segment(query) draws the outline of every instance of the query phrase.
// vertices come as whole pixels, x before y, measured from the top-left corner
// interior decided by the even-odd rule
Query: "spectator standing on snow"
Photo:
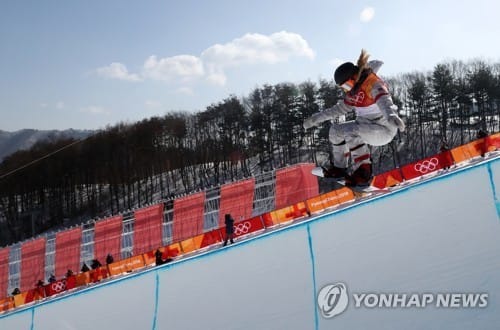
[[[106,258],[106,264],[108,265],[114,262],[114,259],[112,255],[110,254],[108,254]]]
[[[233,241],[234,235],[234,220],[230,214],[225,214],[225,229],[226,235],[225,240],[223,246],[226,246],[228,241],[228,239],[232,245],[235,242]]]

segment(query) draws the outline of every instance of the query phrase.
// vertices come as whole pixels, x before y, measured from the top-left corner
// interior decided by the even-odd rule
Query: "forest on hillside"
[[[316,83],[308,81],[299,84],[283,83],[258,87],[242,98],[231,96],[196,113],[170,112],[161,117],[148,118],[136,123],[121,123],[99,131],[84,140],[61,139],[39,142],[29,150],[17,152],[5,158],[0,165],[0,246],[16,242],[56,227],[118,213],[162,199],[167,200],[179,194],[207,188],[288,165],[304,161],[321,163],[328,159],[329,149],[328,134],[329,122],[318,128],[304,130],[302,123],[307,117],[320,110],[332,106],[343,97],[343,92],[330,80],[321,80]],[[500,131],[500,64],[478,59],[467,62],[450,61],[439,64],[431,72],[413,72],[385,78],[400,113],[408,128],[389,144],[373,150],[374,172],[378,173],[436,153],[444,140],[451,147],[474,140],[479,129],[492,133]]]

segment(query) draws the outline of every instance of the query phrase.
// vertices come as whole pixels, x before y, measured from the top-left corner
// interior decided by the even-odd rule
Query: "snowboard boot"
[[[370,183],[372,176],[372,165],[370,164],[361,164],[350,176],[346,177],[346,185],[349,186],[368,186]]]
[[[346,169],[344,168],[340,168],[333,165],[329,168],[327,168],[322,166],[323,172],[325,178],[331,178],[342,179],[346,177],[347,175]]]

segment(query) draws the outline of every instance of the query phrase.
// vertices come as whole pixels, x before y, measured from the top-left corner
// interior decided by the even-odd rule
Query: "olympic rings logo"
[[[421,163],[418,163],[414,165],[414,167],[415,171],[425,174],[433,171],[437,169],[439,164],[439,160],[436,158],[431,158],[430,160],[426,160]]]
[[[51,289],[55,292],[60,292],[66,289],[66,281],[64,280],[60,280],[62,281],[55,282],[51,284]]]
[[[251,223],[247,221],[240,223],[234,226],[234,234],[238,236],[239,235],[245,234],[248,233],[251,227]]]

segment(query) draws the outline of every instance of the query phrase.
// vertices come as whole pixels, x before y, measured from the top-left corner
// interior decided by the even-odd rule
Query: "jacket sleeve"
[[[393,126],[402,132],[405,130],[405,124],[403,120],[399,116],[397,112],[398,108],[393,102],[392,98],[388,92],[387,88],[383,82],[378,82],[374,84],[372,91],[372,97],[374,97],[377,105],[383,115],[387,120],[389,124]]]
[[[391,96],[387,95],[382,95],[376,102],[377,105],[386,119],[389,119],[390,116],[397,115],[397,107],[393,102]]]
[[[314,126],[318,126],[320,124],[325,121],[334,119],[351,111],[352,109],[351,107],[345,104],[343,100],[341,100],[331,108],[324,109],[324,110],[313,115],[304,121],[303,125],[306,130]]]
[[[390,95],[386,86],[382,81],[377,81],[373,86],[371,92],[372,96],[376,101],[378,107],[387,120],[392,115],[397,115],[397,106],[393,102],[392,98]]]
[[[368,67],[372,69],[374,73],[377,73],[382,65],[384,64],[384,62],[379,60],[372,60],[368,62]]]

